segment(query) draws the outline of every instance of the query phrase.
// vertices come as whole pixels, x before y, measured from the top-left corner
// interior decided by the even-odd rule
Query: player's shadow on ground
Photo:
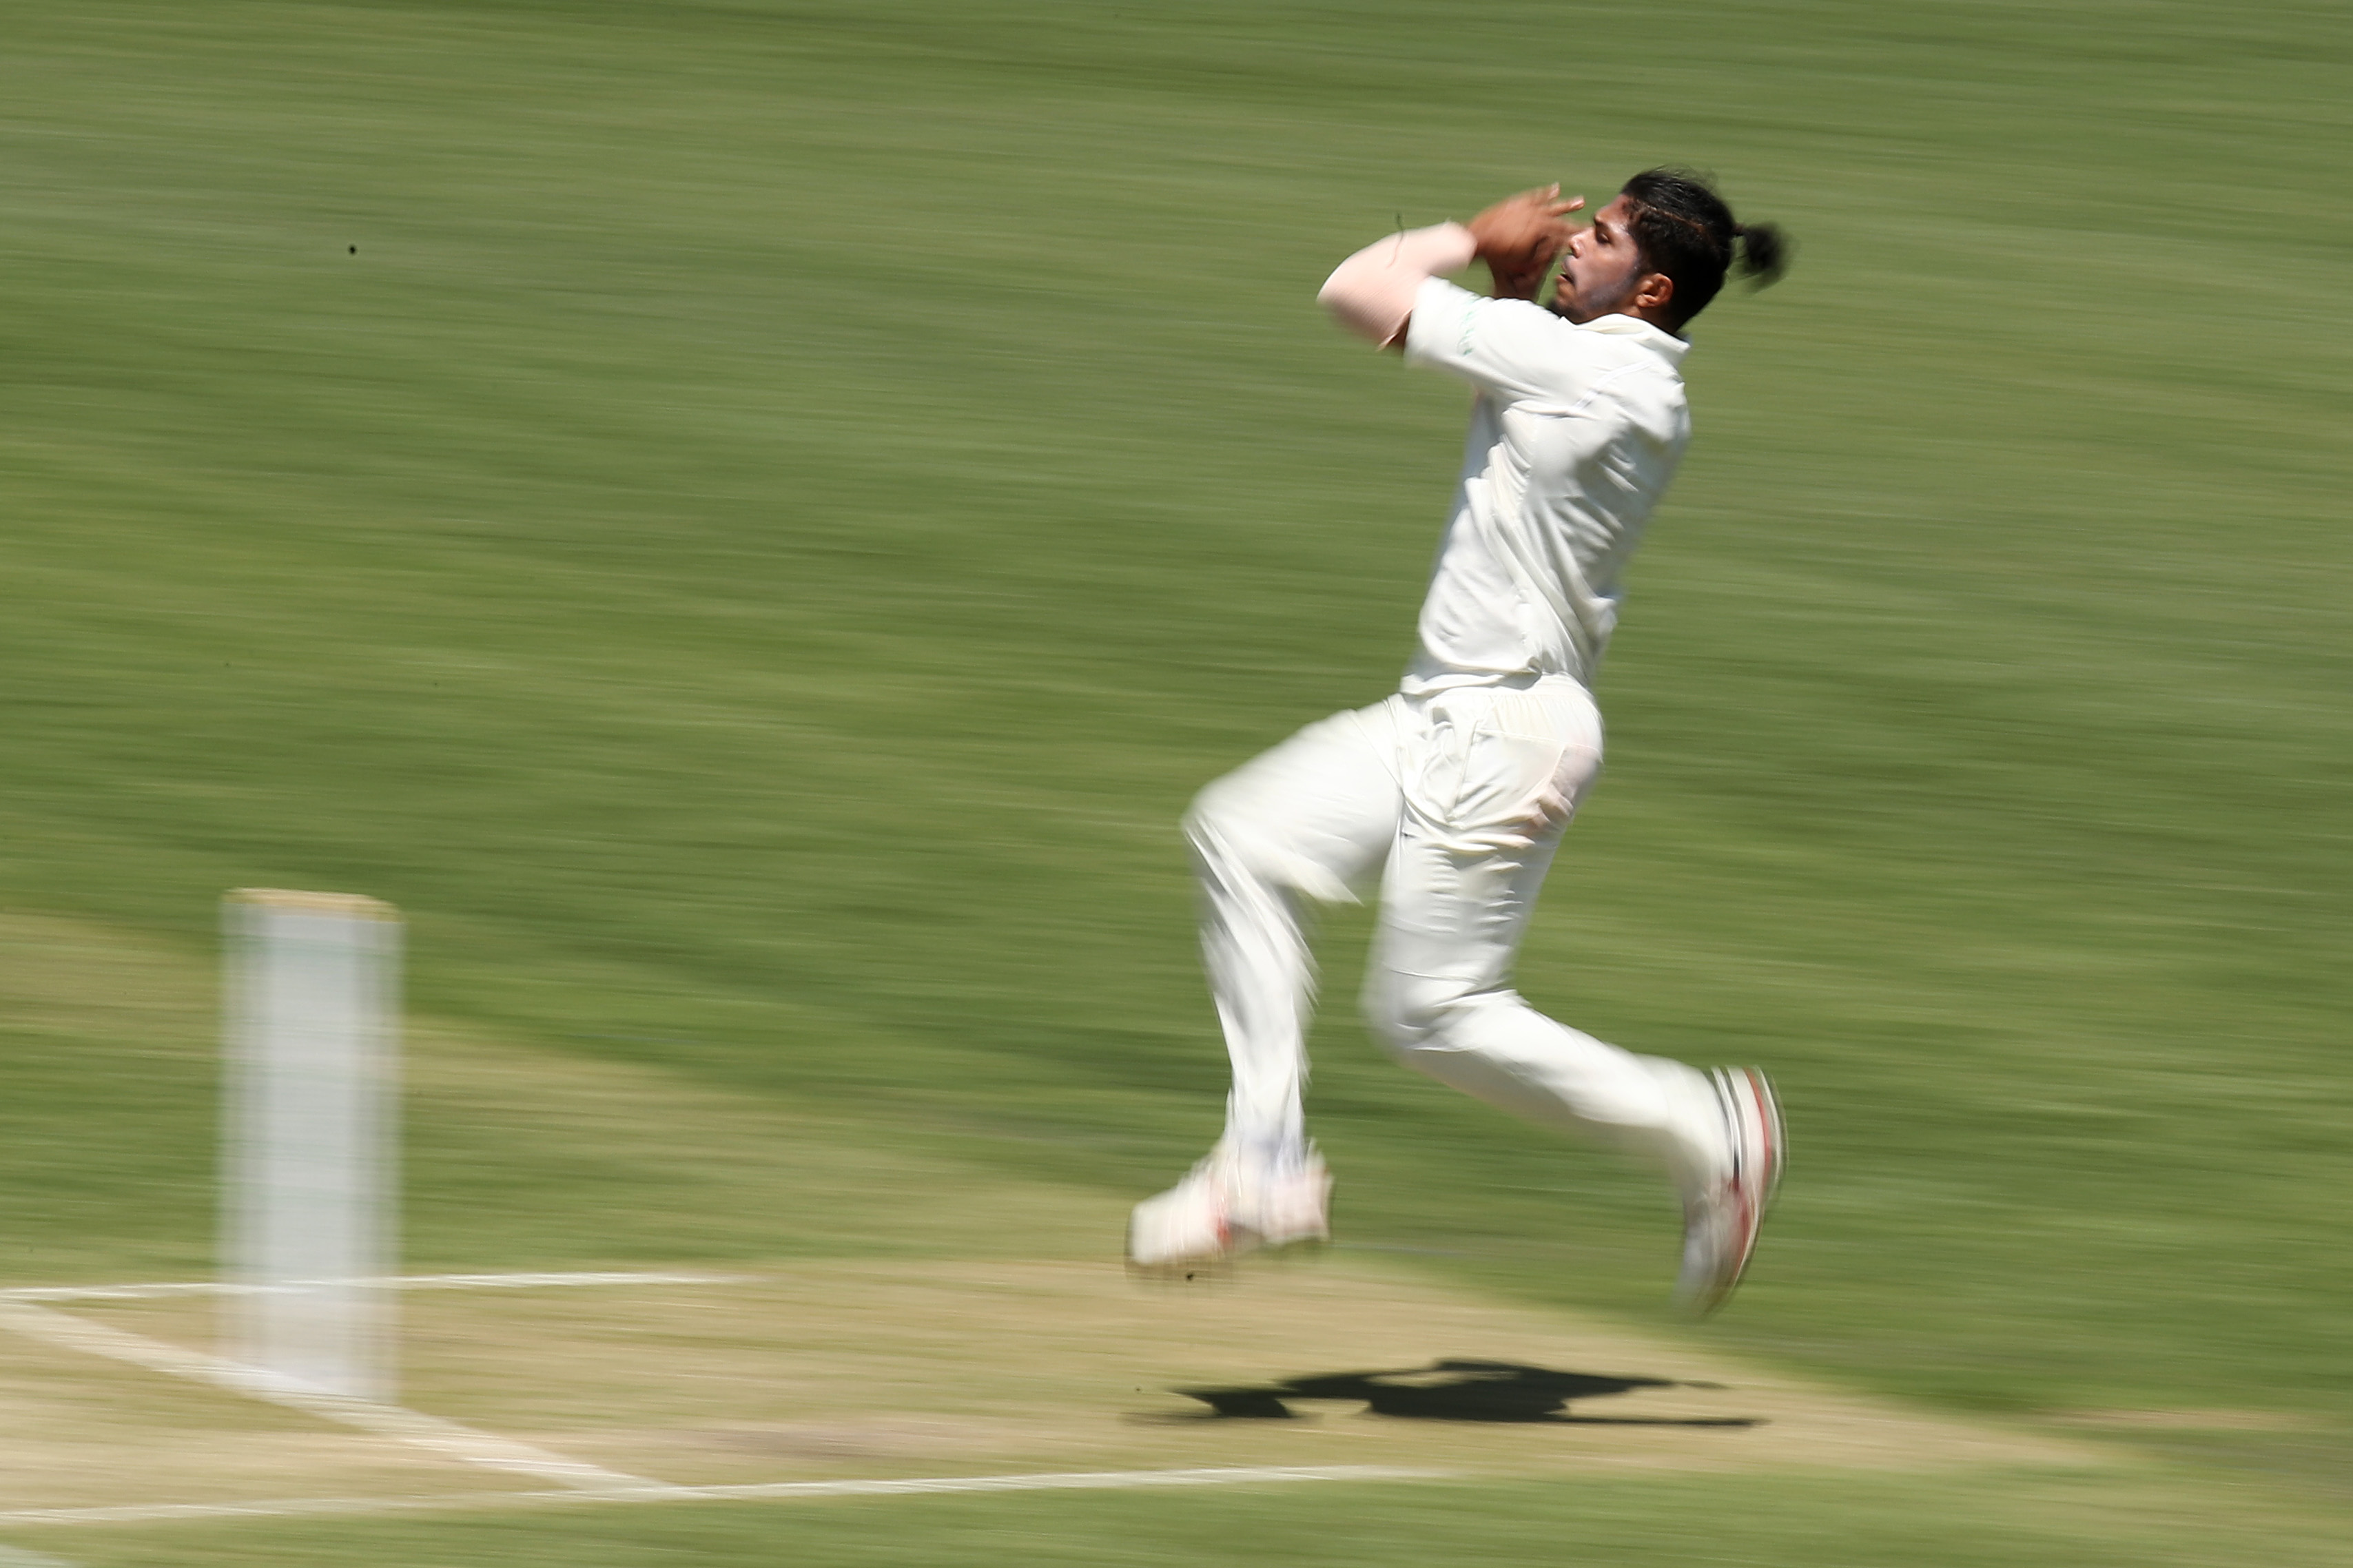
[[[1362,1402],[1366,1415],[1419,1420],[1513,1424],[1554,1424],[1745,1428],[1764,1424],[1756,1418],[1585,1415],[1569,1410],[1570,1403],[1650,1388],[1719,1386],[1654,1378],[1604,1376],[1497,1361],[1443,1359],[1425,1368],[1307,1375],[1261,1385],[1171,1390],[1205,1405],[1208,1409],[1145,1418],[1166,1421],[1298,1419],[1292,1401]]]

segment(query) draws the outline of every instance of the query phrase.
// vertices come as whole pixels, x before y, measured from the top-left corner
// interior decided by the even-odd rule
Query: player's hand
[[[1562,199],[1557,183],[1509,196],[1481,212],[1468,226],[1475,242],[1477,256],[1489,266],[1497,298],[1534,300],[1555,259],[1566,249],[1576,229],[1565,217],[1586,205],[1583,196]]]
[[[1529,850],[1568,823],[1575,812],[1576,802],[1556,779],[1546,782],[1522,815],[1506,823],[1494,837],[1498,847],[1509,851]]]

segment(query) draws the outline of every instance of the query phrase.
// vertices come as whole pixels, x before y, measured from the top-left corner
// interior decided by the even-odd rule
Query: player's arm
[[[1563,217],[1584,205],[1582,197],[1561,201],[1557,184],[1516,195],[1485,210],[1468,226],[1449,223],[1384,237],[1350,257],[1326,279],[1318,298],[1345,326],[1381,347],[1403,346],[1417,293],[1427,279],[1457,271],[1475,258],[1488,261],[1499,298],[1532,299],[1572,230]]]
[[[1317,298],[1343,325],[1382,348],[1403,345],[1417,292],[1429,278],[1449,274],[1467,266],[1476,253],[1476,243],[1468,227],[1451,222],[1387,237],[1345,258],[1324,283]]]

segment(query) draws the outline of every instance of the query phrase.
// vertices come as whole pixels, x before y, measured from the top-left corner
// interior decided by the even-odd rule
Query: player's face
[[[1596,214],[1590,226],[1575,233],[1562,258],[1554,309],[1571,321],[1581,322],[1628,310],[1649,270],[1627,225],[1632,210],[1629,200],[1621,194]]]

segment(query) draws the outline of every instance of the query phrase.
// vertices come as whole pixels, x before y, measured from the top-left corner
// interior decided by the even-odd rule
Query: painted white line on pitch
[[[227,1359],[180,1347],[71,1316],[21,1300],[0,1300],[0,1325],[37,1340],[137,1365],[281,1405],[477,1466],[530,1476],[588,1492],[661,1493],[675,1490],[659,1482],[611,1470],[405,1408],[310,1388]]]
[[[227,1281],[159,1282],[103,1286],[31,1287],[0,1289],[0,1301],[42,1302],[168,1298],[176,1296],[258,1294],[322,1283],[336,1283],[392,1289],[529,1289],[632,1285],[708,1285],[741,1282],[751,1277],[699,1273],[606,1271],[397,1276],[343,1281],[293,1281],[279,1287]]]
[[[443,1496],[378,1499],[293,1499],[236,1503],[158,1504],[0,1511],[0,1525],[57,1525],[160,1522],[315,1515],[470,1510],[567,1504],[786,1500],[819,1498],[1069,1489],[1103,1489],[1343,1481],[1448,1479],[1451,1472],[1421,1468],[1343,1465],[1339,1466],[1230,1468],[1145,1471],[1078,1472],[688,1487],[649,1486],[638,1489],[452,1494]]]
[[[450,1274],[388,1277],[360,1283],[400,1289],[530,1289],[596,1286],[656,1285],[711,1285],[745,1282],[750,1276],[702,1273],[610,1271],[479,1274]]]
[[[1261,1482],[1441,1479],[1446,1471],[1375,1466],[1219,1468],[1146,1471],[1078,1472],[948,1478],[747,1484],[692,1488],[693,1497],[708,1500],[780,1500],[818,1497],[1198,1486]]]

